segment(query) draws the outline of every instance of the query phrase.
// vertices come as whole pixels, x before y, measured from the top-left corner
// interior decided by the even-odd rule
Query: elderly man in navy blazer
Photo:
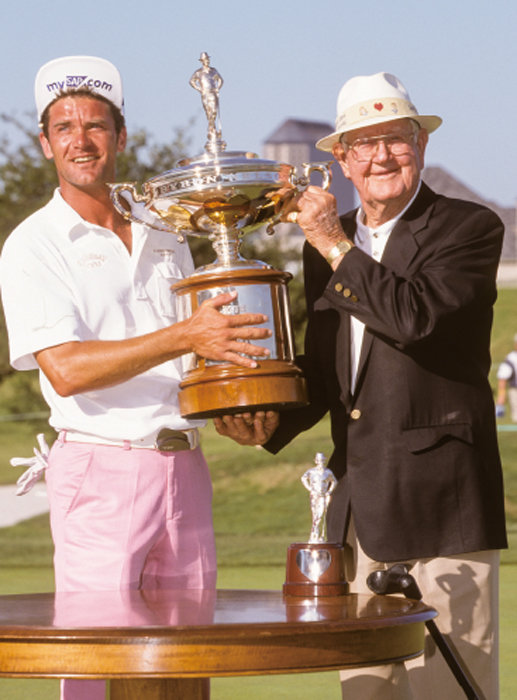
[[[308,320],[304,357],[298,358],[308,381],[310,405],[278,415],[273,412],[216,419],[216,429],[243,444],[261,444],[274,453],[330,412],[334,451],[328,464],[339,481],[328,512],[329,539],[344,543],[351,591],[365,592],[368,573],[396,562],[408,562],[426,601],[439,611],[438,623],[471,674],[482,698],[498,698],[497,622],[499,550],[506,546],[502,472],[497,443],[493,398],[488,380],[490,335],[496,291],[496,276],[504,229],[496,214],[483,206],[437,195],[420,180],[429,133],[441,126],[440,117],[418,113],[402,83],[392,74],[382,73],[349,79],[339,94],[336,131],[318,142],[319,149],[332,152],[344,175],[354,183],[360,199],[360,208],[339,218],[333,195],[313,185],[296,199],[285,219],[299,224],[305,234],[304,265]],[[344,698],[433,698],[462,698],[463,692],[430,638],[424,656],[408,663],[341,672]]]

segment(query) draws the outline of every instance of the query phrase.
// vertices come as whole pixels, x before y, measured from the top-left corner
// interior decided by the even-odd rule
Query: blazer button
[[[350,418],[353,420],[358,420],[361,416],[361,411],[358,409],[353,409],[350,414]]]
[[[358,301],[358,297],[356,295],[352,295],[351,297],[351,301],[355,303],[356,302]]]
[[[349,288],[345,288],[342,293],[343,293],[343,296],[347,298],[351,296],[352,293],[350,289]]]
[[[343,290],[343,286],[342,283],[338,282],[337,284],[336,282],[334,289],[336,290],[334,291],[341,292]]]

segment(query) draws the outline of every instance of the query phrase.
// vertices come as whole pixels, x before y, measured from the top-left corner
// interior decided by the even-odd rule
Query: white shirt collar
[[[421,188],[422,181],[420,180],[417,188],[412,198],[400,213],[395,217],[376,228],[372,228],[363,223],[364,217],[364,211],[361,205],[357,211],[356,218],[357,229],[354,243],[360,247],[365,244],[368,239],[375,234],[381,238],[387,238],[397,222],[411,206],[415,200]]]

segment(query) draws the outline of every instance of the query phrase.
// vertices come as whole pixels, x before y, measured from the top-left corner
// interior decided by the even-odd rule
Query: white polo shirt
[[[154,230],[141,224],[132,224],[133,244],[131,254],[113,231],[86,222],[67,204],[57,189],[51,201],[20,224],[6,240],[0,260],[0,281],[8,331],[11,365],[22,371],[38,368],[33,353],[44,348],[72,341],[127,339],[154,331],[177,321],[176,299],[169,286],[193,272],[193,263],[187,243],[179,243],[175,235]],[[203,421],[188,421],[180,417],[177,400],[178,386],[182,376],[182,359],[178,358],[164,363],[121,384],[68,397],[60,397],[41,371],[40,378],[42,392],[51,410],[50,423],[56,430],[65,429],[84,432],[111,440],[150,438],[163,427],[182,429],[203,425]]]

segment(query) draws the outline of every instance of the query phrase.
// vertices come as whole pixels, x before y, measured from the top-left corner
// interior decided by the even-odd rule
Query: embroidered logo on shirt
[[[168,262],[172,261],[174,259],[175,255],[175,251],[172,249],[154,249],[153,252],[157,255],[161,257],[163,261]]]
[[[107,257],[101,254],[90,253],[85,255],[78,259],[78,265],[89,268],[96,268],[100,267],[106,263]]]

